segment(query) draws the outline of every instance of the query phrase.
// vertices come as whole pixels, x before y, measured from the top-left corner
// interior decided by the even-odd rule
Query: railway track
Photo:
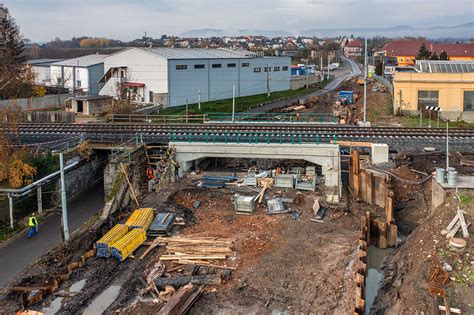
[[[68,124],[54,123],[52,124],[19,124],[17,128],[13,129],[3,126],[3,131],[7,133],[18,133],[20,137],[27,136],[78,135],[96,136],[100,135],[107,136],[132,136],[136,134],[150,135],[200,135],[209,134],[213,135],[238,134],[270,134],[271,136],[292,134],[300,136],[319,135],[323,137],[336,135],[339,139],[358,138],[439,138],[446,137],[446,130],[442,128],[414,128],[392,127],[373,127],[365,128],[353,126],[329,125],[302,125],[298,126],[293,124],[243,124],[168,124],[164,125],[152,124],[108,124],[104,123],[98,124]],[[453,128],[449,130],[449,138],[461,138],[474,140],[474,129],[466,128]]]

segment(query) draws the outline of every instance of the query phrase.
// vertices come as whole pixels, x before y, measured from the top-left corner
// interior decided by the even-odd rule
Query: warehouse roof
[[[140,49],[157,55],[167,59],[212,59],[235,58],[249,58],[257,56],[255,53],[245,50],[241,50],[219,49],[201,49],[179,48],[138,48]]]
[[[27,64],[37,66],[48,66],[53,63],[61,61],[65,59],[54,59],[45,58],[41,59],[33,59],[26,61]]]
[[[417,60],[415,67],[416,71],[420,72],[433,73],[470,73],[474,72],[474,61],[450,61],[428,60]]]
[[[93,55],[88,55],[76,58],[64,60],[59,62],[54,63],[51,65],[64,66],[70,66],[87,67],[102,63],[104,62],[104,58],[108,55],[95,54],[91,54]]]

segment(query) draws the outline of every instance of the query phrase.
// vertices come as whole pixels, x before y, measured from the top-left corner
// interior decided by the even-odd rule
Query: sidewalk
[[[31,239],[27,239],[26,234],[19,237],[4,247],[0,249],[0,266],[2,266],[0,273],[0,287],[4,287],[7,282],[42,255],[62,241],[61,236],[61,218],[59,213],[50,215],[44,222],[40,222],[39,229],[39,233]],[[104,195],[103,184],[101,181],[68,204],[68,211],[69,229],[71,234],[93,215],[103,208],[104,204]]]

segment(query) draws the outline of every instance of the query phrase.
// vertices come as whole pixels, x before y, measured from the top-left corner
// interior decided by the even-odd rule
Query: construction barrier
[[[127,225],[130,229],[141,228],[145,230],[146,231],[149,227],[151,224],[153,220],[153,209],[151,208],[141,208],[135,210],[126,222],[125,225]]]
[[[134,228],[124,236],[120,239],[113,243],[111,247],[111,255],[116,258],[120,261],[124,261],[128,257],[139,247],[146,241],[146,233],[144,229],[140,228]]]
[[[110,230],[100,239],[96,243],[96,257],[109,257],[111,253],[110,252],[110,247],[113,243],[121,238],[128,233],[128,226],[123,224],[117,224]]]

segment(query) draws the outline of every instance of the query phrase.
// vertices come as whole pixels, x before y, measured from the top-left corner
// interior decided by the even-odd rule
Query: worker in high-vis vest
[[[29,218],[28,221],[29,230],[28,233],[28,239],[38,233],[38,221],[35,216],[35,215],[34,211]]]

